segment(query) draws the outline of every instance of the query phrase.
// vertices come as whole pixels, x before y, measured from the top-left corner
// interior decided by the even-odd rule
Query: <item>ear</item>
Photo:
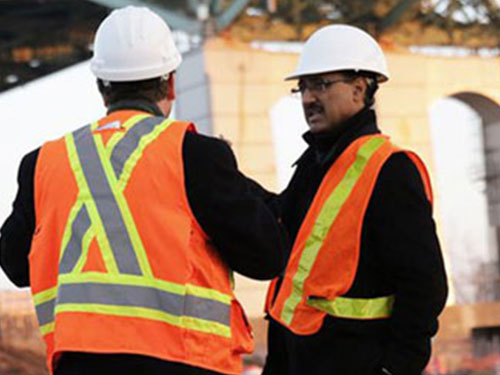
[[[352,85],[353,91],[353,101],[357,103],[364,103],[366,93],[367,89],[367,85],[366,80],[362,77],[358,77],[353,81]]]
[[[173,71],[170,75],[169,79],[167,81],[167,99],[171,101],[175,100],[176,96],[175,89],[175,74]]]

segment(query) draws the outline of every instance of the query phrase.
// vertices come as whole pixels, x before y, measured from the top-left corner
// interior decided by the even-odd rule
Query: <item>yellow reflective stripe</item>
[[[90,191],[81,166],[74,141],[73,134],[68,134],[65,139],[71,166],[77,182],[78,187],[80,192],[79,197],[86,202],[86,206],[101,250],[102,256],[108,272],[116,274],[118,273],[118,268],[115,260],[100,217],[97,209],[96,204]]]
[[[184,285],[157,279],[142,277],[143,276],[121,274],[113,275],[97,272],[87,272],[80,274],[69,274],[59,275],[59,284],[85,283],[90,282],[101,283],[127,285],[150,287],[165,291],[182,295],[186,294],[211,299],[225,304],[230,305],[232,300],[232,296],[212,289],[189,284]]]
[[[124,166],[123,171],[118,183],[118,187],[120,191],[124,190],[126,186],[134,168],[138,161],[141,157],[146,147],[152,142],[165,130],[175,121],[171,119],[167,119],[155,127],[153,131],[147,135],[142,137],[137,148],[136,148],[127,161]]]
[[[85,265],[88,258],[88,254],[91,242],[95,236],[95,233],[92,226],[91,226],[84,235],[82,239],[82,252],[80,257],[74,268],[73,272],[71,273],[80,273]]]
[[[56,298],[57,292],[57,286],[40,292],[33,295],[33,298],[35,306],[46,302],[52,299]]]
[[[44,336],[48,334],[53,332],[55,327],[55,322],[50,322],[52,323],[49,323],[39,327],[41,335]]]
[[[84,312],[119,316],[135,318],[141,318],[155,320],[165,322],[171,325],[213,334],[229,338],[231,335],[231,331],[230,327],[224,325],[216,322],[212,322],[197,318],[182,316],[178,317],[158,310],[140,307],[118,306],[95,304],[62,304],[56,306],[56,314],[67,312]]]
[[[118,143],[122,139],[126,133],[126,131],[118,131],[112,135],[106,145],[106,153],[109,159],[111,155],[114,148]],[[126,120],[122,126],[125,130],[129,129],[138,123],[138,122],[147,117],[151,117],[151,114],[142,114],[133,116]]]
[[[231,337],[231,327],[224,325],[220,323],[208,321],[198,318],[184,316],[181,317],[182,327],[203,332],[217,335],[229,338]]]
[[[140,236],[136,227],[135,222],[131,213],[127,202],[123,195],[123,190],[119,190],[117,179],[109,159],[107,158],[104,145],[101,137],[98,133],[94,138],[96,146],[102,165],[110,186],[111,190],[120,210],[122,216],[134,250],[140,268],[143,275],[151,277],[153,276],[152,270],[147,257],[145,249]]]
[[[366,299],[360,298],[354,298],[338,297],[333,300],[319,299],[309,299],[306,304],[336,317],[354,319],[380,319],[390,317],[395,299],[394,295],[385,297],[371,298]]]
[[[62,259],[64,253],[71,238],[72,233],[72,229],[73,223],[83,205],[83,201],[79,192],[77,200],[71,209],[68,218],[62,239],[62,243],[60,251],[59,259]]]
[[[224,294],[216,290],[197,286],[190,284],[186,284],[186,294],[189,295],[205,298],[217,301],[226,304],[230,305],[232,300],[232,296]]]
[[[309,275],[312,267],[321,248],[331,226],[337,217],[340,211],[363,172],[371,156],[386,142],[385,138],[378,137],[369,139],[366,143],[361,146],[357,153],[355,160],[349,168],[343,178],[330,195],[324,204],[313,226],[311,233],[306,241],[305,247],[301,255],[297,271],[292,280],[293,285],[292,292],[285,302],[283,308],[281,315],[281,319],[287,324],[291,324],[296,309],[303,297],[303,289],[305,281]]]

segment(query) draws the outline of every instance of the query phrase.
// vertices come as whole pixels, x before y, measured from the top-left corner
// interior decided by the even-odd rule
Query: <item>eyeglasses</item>
[[[300,80],[297,87],[291,89],[291,94],[294,95],[303,94],[306,89],[313,93],[322,93],[326,91],[331,85],[342,82],[349,82],[353,80],[349,78],[341,78],[343,79],[331,80],[318,79],[312,80]]]

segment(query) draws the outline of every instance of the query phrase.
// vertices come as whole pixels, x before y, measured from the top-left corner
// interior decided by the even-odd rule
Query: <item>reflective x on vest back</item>
[[[173,121],[147,115],[136,115],[123,125],[126,131],[114,133],[105,146],[96,123],[82,128],[66,136],[65,141],[70,162],[79,190],[78,198],[71,210],[62,241],[59,269],[58,286],[35,294],[34,299],[42,335],[53,332],[55,315],[64,312],[82,312],[157,320],[173,325],[227,337],[231,337],[230,322],[230,308],[232,297],[216,290],[188,284],[184,285],[154,278],[148,258],[125,197],[124,190],[135,166],[140,159],[146,147],[171,125]],[[97,239],[107,273],[82,272],[93,238]]]

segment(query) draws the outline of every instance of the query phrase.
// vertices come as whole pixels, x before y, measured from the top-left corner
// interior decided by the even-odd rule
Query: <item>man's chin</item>
[[[324,123],[322,122],[308,122],[308,125],[311,133],[319,133],[324,132],[328,130],[328,126]]]

